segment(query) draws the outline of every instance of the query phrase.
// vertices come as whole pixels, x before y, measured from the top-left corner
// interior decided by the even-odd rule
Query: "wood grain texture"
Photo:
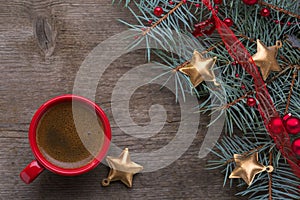
[[[25,185],[19,178],[19,173],[33,158],[27,137],[27,132],[30,121],[36,109],[45,101],[58,95],[72,92],[73,85],[76,74],[81,64],[90,51],[101,42],[127,28],[116,21],[119,17],[128,21],[134,21],[127,11],[119,7],[111,7],[111,0],[15,0],[8,1],[0,0],[0,98],[0,199],[92,199],[237,199],[234,195],[236,191],[227,186],[223,188],[223,175],[217,170],[209,171],[205,169],[206,162],[211,156],[201,160],[197,157],[202,141],[207,131],[205,127],[209,120],[208,116],[201,116],[199,131],[193,143],[183,156],[171,165],[155,172],[138,174],[134,178],[134,186],[130,189],[117,182],[106,188],[100,187],[101,180],[106,177],[109,169],[102,164],[92,171],[84,175],[76,177],[64,177],[56,175],[48,171],[43,172],[31,185]],[[111,122],[113,134],[113,142],[121,147],[129,147],[133,151],[152,151],[162,147],[172,139],[179,125],[179,106],[175,102],[175,96],[166,89],[161,90],[155,85],[142,86],[131,98],[130,107],[131,116],[135,122],[141,125],[149,122],[148,110],[152,104],[157,103],[164,105],[168,112],[168,119],[171,123],[167,123],[160,133],[148,139],[135,139],[122,132],[115,123],[112,116],[110,100],[114,86],[120,77],[134,66],[145,63],[143,52],[137,51],[130,55],[125,55],[114,62],[104,74],[97,89],[96,101],[106,112]]]

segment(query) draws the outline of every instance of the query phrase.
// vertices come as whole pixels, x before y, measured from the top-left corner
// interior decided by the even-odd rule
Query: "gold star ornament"
[[[216,57],[212,58],[204,58],[199,52],[195,50],[192,57],[191,61],[188,65],[183,67],[178,70],[190,77],[190,80],[194,87],[198,86],[198,85],[204,81],[213,81],[216,86],[220,86],[219,85],[216,81],[215,75],[212,69],[215,63],[217,58]]]
[[[271,166],[265,166],[259,163],[258,160],[258,152],[256,152],[248,156],[238,154],[234,154],[234,160],[236,164],[236,166],[235,168],[230,175],[229,178],[242,178],[248,185],[249,186],[251,185],[254,179],[255,175],[264,171],[266,171],[269,173],[271,173],[273,171],[273,167]]]
[[[260,67],[261,73],[264,80],[266,80],[271,72],[272,71],[278,72],[282,70],[279,65],[276,59],[277,53],[278,53],[278,49],[282,47],[282,42],[277,40],[276,45],[268,47],[266,46],[258,39],[257,42],[257,53],[252,56],[252,58],[256,65]]]
[[[143,166],[137,164],[131,161],[128,148],[125,148],[118,158],[107,156],[106,160],[110,168],[111,168],[109,174],[107,178],[103,179],[102,184],[102,186],[109,186],[111,181],[116,181],[120,180],[121,181],[128,187],[132,187],[132,185],[133,175],[139,172],[143,169]]]

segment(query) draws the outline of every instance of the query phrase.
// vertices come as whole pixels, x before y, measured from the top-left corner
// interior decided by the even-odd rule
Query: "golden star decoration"
[[[128,148],[125,148],[118,158],[107,156],[106,160],[110,168],[111,168],[108,177],[102,181],[102,185],[104,186],[108,186],[109,185],[111,181],[116,181],[120,180],[121,181],[128,187],[132,187],[132,185],[133,175],[139,172],[143,169],[143,166],[137,164],[131,161]]]
[[[199,52],[195,50],[191,61],[188,65],[179,69],[179,71],[185,74],[190,77],[190,80],[194,87],[198,86],[198,85],[204,81],[213,81],[216,86],[220,85],[216,82],[215,74],[212,70],[217,58],[216,57],[212,58],[204,58]]]
[[[252,58],[256,65],[260,67],[261,73],[264,80],[266,80],[271,72],[271,71],[275,71],[277,72],[282,70],[279,65],[276,59],[277,53],[278,53],[278,49],[282,47],[282,42],[277,40],[276,45],[269,47],[265,46],[258,38],[257,43],[257,53],[252,56]]]
[[[236,164],[236,166],[235,168],[230,175],[229,178],[241,178],[250,186],[252,183],[256,174],[266,171],[270,173],[273,171],[273,167],[271,166],[267,166],[267,167],[263,165],[258,162],[258,152],[256,152],[248,156],[246,156],[238,154],[234,154],[234,160]]]

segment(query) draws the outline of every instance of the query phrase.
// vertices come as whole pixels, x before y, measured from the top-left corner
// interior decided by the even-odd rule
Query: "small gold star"
[[[275,71],[277,72],[282,70],[279,65],[276,59],[277,53],[278,53],[278,49],[282,47],[282,45],[281,41],[277,41],[276,44],[276,45],[269,47],[265,46],[258,38],[257,41],[257,53],[252,56],[252,58],[256,65],[259,66],[264,80],[266,80],[271,72],[271,71]]]
[[[269,173],[273,171],[273,167],[272,166],[268,166],[266,167],[258,162],[258,152],[256,152],[248,156],[241,155],[239,154],[234,154],[234,160],[236,164],[236,167],[232,172],[229,177],[230,178],[241,178],[249,185],[251,185],[254,179],[255,175],[259,173],[267,170]]]
[[[217,58],[216,57],[212,58],[204,58],[199,52],[195,50],[191,61],[188,65],[179,69],[179,71],[185,74],[190,77],[190,80],[194,87],[198,86],[198,85],[204,81],[213,81],[216,86],[220,85],[216,82],[215,74],[212,70]]]
[[[135,163],[131,161],[129,153],[128,148],[125,148],[118,158],[116,158],[108,156],[106,160],[110,168],[111,168],[108,177],[102,181],[102,185],[104,186],[108,186],[109,185],[111,181],[115,181],[119,180],[123,182],[127,187],[132,187],[132,183],[133,175],[141,171],[143,168],[142,166]]]

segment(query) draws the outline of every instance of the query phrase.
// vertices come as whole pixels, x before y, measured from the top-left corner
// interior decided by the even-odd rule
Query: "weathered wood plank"
[[[235,199],[233,189],[222,187],[223,177],[218,171],[211,171],[205,170],[206,159],[199,159],[197,155],[202,141],[206,133],[205,125],[209,122],[208,116],[202,116],[198,134],[188,151],[184,153],[182,157],[166,168],[150,173],[143,173],[135,176],[134,187],[129,189],[117,182],[106,188],[100,186],[101,180],[106,177],[108,170],[107,166],[101,165],[89,173],[78,177],[62,177],[46,171],[34,182],[30,185],[25,185],[19,178],[19,173],[33,158],[27,138],[27,132],[30,121],[35,111],[42,103],[51,98],[58,95],[72,92],[74,79],[81,64],[90,51],[101,42],[127,28],[115,21],[119,18],[134,21],[133,17],[119,7],[111,7],[111,0],[103,0],[99,1],[91,0],[16,0],[8,1],[0,0],[0,120],[0,171],[1,175],[0,186],[0,199],[143,199]],[[179,125],[179,106],[175,104],[175,97],[171,92],[166,90],[160,91],[158,87],[152,85],[143,87],[136,91],[130,102],[130,112],[133,119],[138,125],[146,125],[149,121],[148,111],[152,103],[158,103],[164,105],[168,113],[167,123],[160,133],[148,139],[136,139],[122,132],[113,120],[110,101],[114,86],[120,77],[134,66],[145,63],[143,51],[138,51],[129,55],[125,55],[113,63],[105,73],[99,84],[96,95],[96,102],[102,106],[111,121],[113,133],[113,142],[121,147],[130,147],[132,151],[152,151],[166,145],[175,135]]]

